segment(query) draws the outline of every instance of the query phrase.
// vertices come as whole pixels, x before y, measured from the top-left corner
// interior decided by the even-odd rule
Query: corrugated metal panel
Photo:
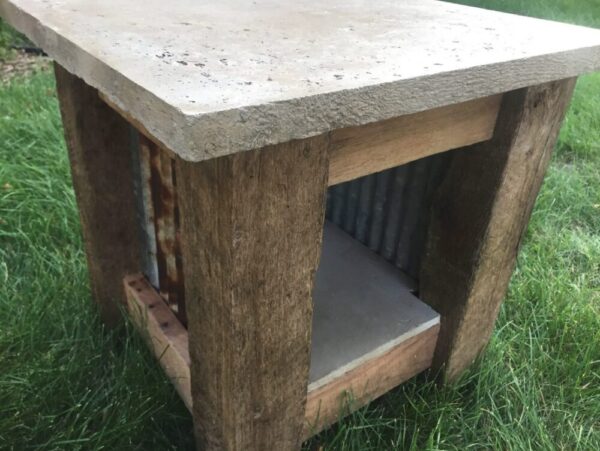
[[[136,203],[139,231],[141,246],[141,270],[146,276],[151,284],[155,287],[159,287],[159,278],[157,260],[157,254],[154,221],[150,189],[150,170],[146,163],[142,157],[140,147],[140,136],[138,131],[132,126],[130,126],[131,134],[131,151],[132,159],[134,193],[136,197]]]
[[[326,218],[414,278],[418,276],[428,222],[428,216],[434,190],[439,184],[449,161],[451,152],[445,152],[401,166],[330,187],[327,193]],[[132,129],[132,154],[136,171],[134,183],[138,201],[139,222],[143,227],[140,231],[145,250],[142,260],[142,269],[153,285],[169,298],[172,308],[179,313],[181,319],[185,321],[182,272],[178,243],[178,216],[175,193],[176,183],[172,169],[168,164],[163,172],[158,170],[161,151]],[[168,265],[161,264],[161,254],[175,260]],[[166,220],[170,227],[163,227]],[[170,162],[169,158],[164,158],[166,163]]]
[[[418,276],[428,222],[428,218],[433,192],[440,182],[450,157],[446,152],[348,182],[333,186],[328,190],[326,215],[327,219],[340,227],[355,238],[414,278]]]
[[[181,321],[186,325],[186,318],[183,275],[179,239],[179,217],[176,192],[176,181],[173,161],[165,151],[141,134],[134,132],[132,138],[132,152],[134,160],[135,174],[134,184],[136,195],[139,221],[143,246],[141,261],[142,270],[150,282],[160,293]]]

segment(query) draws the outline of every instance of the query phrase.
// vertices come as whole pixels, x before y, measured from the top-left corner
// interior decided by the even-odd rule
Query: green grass
[[[51,73],[41,73],[0,86],[0,449],[39,449],[50,450],[193,449],[191,418],[160,370],[135,333],[128,328],[113,334],[103,329],[91,303],[77,215]],[[405,384],[312,440],[308,447],[332,450],[387,450],[391,449],[438,450],[491,449],[514,450],[537,449],[600,450],[600,74],[581,78],[543,189],[536,205],[523,250],[492,340],[483,358],[454,386],[439,387],[422,377]],[[600,27],[600,4],[597,0],[547,1],[487,1],[468,3]]]
[[[21,34],[17,32],[9,26],[0,18],[0,61],[8,59],[14,55],[14,51],[11,46],[23,45],[28,43],[27,39]]]

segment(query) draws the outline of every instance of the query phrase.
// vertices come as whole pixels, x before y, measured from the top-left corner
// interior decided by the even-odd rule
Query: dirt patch
[[[33,55],[22,51],[18,51],[13,53],[8,60],[0,60],[0,83],[8,83],[13,77],[28,75],[42,71],[49,70],[51,63],[51,59],[47,57],[37,55]]]

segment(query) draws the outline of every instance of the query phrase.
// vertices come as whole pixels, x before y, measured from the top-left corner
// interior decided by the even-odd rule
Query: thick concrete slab
[[[359,125],[579,74],[600,68],[600,31],[429,0],[333,0],[326,2],[311,0],[280,1],[276,0],[170,0],[0,0],[0,14],[44,49],[64,67],[101,91],[108,99],[184,159],[196,161],[318,134],[340,127]]]

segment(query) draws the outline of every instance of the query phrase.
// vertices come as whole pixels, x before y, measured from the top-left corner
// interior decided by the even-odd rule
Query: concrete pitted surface
[[[299,138],[312,136],[340,127],[363,124],[600,69],[600,31],[429,0],[333,0],[326,2],[311,0],[280,1],[276,0],[128,0],[0,0],[0,15],[39,45],[63,67],[84,79],[176,153],[189,160],[197,161]]]

